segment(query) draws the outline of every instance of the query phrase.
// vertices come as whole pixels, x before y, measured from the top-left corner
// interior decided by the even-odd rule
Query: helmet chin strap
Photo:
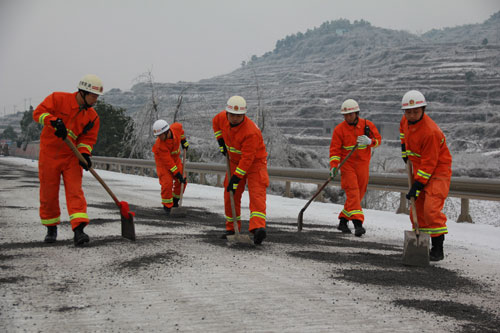
[[[358,121],[359,121],[359,117],[358,112],[356,112],[356,116],[355,120],[351,123],[348,123],[348,124],[353,126],[357,125]]]
[[[82,96],[83,103],[84,104],[79,106],[80,110],[86,110],[91,107],[93,106],[91,105],[89,105],[86,101],[86,96],[90,93],[82,90],[79,91],[81,98]]]
[[[422,120],[423,117],[425,112],[425,107],[423,107],[423,111],[421,116],[418,120],[414,121],[408,121],[408,124],[413,125],[417,123],[421,120]]]

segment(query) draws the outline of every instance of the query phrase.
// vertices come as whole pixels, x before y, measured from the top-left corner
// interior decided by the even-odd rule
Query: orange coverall
[[[162,204],[168,208],[173,207],[173,198],[180,198],[181,184],[175,176],[179,172],[183,175],[183,166],[180,158],[181,144],[181,140],[186,139],[182,125],[179,123],[174,123],[169,126],[172,133],[172,138],[163,141],[158,137],[152,149],[155,159],[156,167],[160,185],[161,185],[161,194]],[[187,185],[187,181],[184,187],[184,191]]]
[[[343,209],[339,215],[339,219],[342,217],[348,220],[355,220],[364,221],[364,214],[362,210],[361,203],[367,188],[369,177],[369,164],[371,157],[371,148],[377,148],[381,143],[382,138],[374,124],[370,121],[359,117],[356,125],[350,125],[345,121],[336,126],[332,135],[330,147],[330,157],[329,162],[331,168],[337,167],[340,163],[356,145],[357,137],[365,134],[365,127],[368,126],[370,132],[368,136],[372,139],[372,143],[368,146],[360,145],[341,168],[341,188],[345,190],[346,200]]]
[[[40,216],[42,224],[46,226],[57,226],[60,222],[59,191],[61,174],[64,183],[67,206],[72,229],[76,228],[81,222],[88,223],[87,205],[82,188],[82,168],[79,164],[79,160],[65,142],[54,134],[55,130],[50,123],[58,118],[62,119],[67,129],[68,137],[75,145],[79,151],[90,155],[97,138],[100,124],[99,118],[93,107],[81,111],[76,99],[76,93],[54,92],[46,98],[33,112],[33,120],[43,125],[40,140],[39,165],[40,195]]]
[[[447,219],[445,214],[442,211],[450,186],[452,171],[452,157],[446,143],[445,136],[439,127],[428,115],[424,113],[423,118],[415,124],[410,125],[404,115],[400,123],[400,135],[401,143],[406,145],[406,155],[413,165],[413,175],[414,181],[418,181],[426,186],[421,191],[415,202],[419,227],[421,231],[430,234],[431,237],[436,237],[448,232],[446,224]],[[410,218],[412,222],[414,221],[410,212]]]
[[[248,186],[250,215],[249,226],[249,231],[258,228],[265,228],[266,224],[266,190],[269,185],[269,179],[267,169],[267,154],[261,131],[251,119],[245,116],[243,122],[236,126],[231,127],[226,115],[226,111],[224,110],[213,117],[213,128],[216,139],[223,138],[229,155],[231,176],[234,175],[241,179],[234,194],[236,215],[239,231],[241,228],[241,198],[245,188],[245,183]],[[234,227],[229,192],[224,190],[224,197],[226,221],[226,230],[234,231]],[[224,188],[225,190],[229,183],[227,173],[224,182]]]

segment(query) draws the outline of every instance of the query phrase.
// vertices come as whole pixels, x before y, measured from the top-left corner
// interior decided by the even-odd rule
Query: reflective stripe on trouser
[[[357,165],[356,169],[346,163],[341,169],[341,187],[345,190],[346,199],[343,210],[339,214],[339,219],[343,217],[348,220],[357,220],[364,221],[364,214],[361,206],[361,202],[366,192],[369,176],[369,163],[365,165]]]
[[[60,216],[59,195],[61,174],[63,178],[67,208],[70,217],[70,221],[73,229],[83,222],[88,223],[89,219],[86,213],[87,209],[87,205],[82,188],[82,170],[75,155],[57,155],[57,152],[46,152],[42,150],[39,157],[40,202],[40,216],[42,224],[47,226],[52,225],[56,225],[60,223]],[[58,158],[53,158],[54,154]]]
[[[245,176],[240,181],[234,195],[236,213],[238,220],[238,225],[241,231],[241,198],[245,188],[246,183],[248,187],[250,215],[249,226],[249,230],[266,227],[266,190],[269,185],[269,179],[267,169],[267,164],[263,162],[255,162]],[[224,181],[224,195],[226,222],[226,230],[234,230],[232,216],[229,192],[226,191],[228,184],[227,174]],[[237,164],[230,163],[231,174],[233,174]]]
[[[417,213],[417,217],[420,230],[431,235],[431,237],[436,237],[448,233],[446,223],[447,219],[445,214],[442,212],[449,190],[451,178],[444,176],[436,175],[431,177],[429,181],[419,195],[415,202]],[[410,218],[413,223],[413,218],[410,212]]]
[[[161,186],[161,191],[162,205],[166,206],[167,208],[171,208],[173,205],[173,198],[180,198],[181,183],[173,175],[168,169],[157,168],[158,178],[159,176],[159,182]],[[179,159],[176,163],[178,169],[182,174],[183,170],[182,164]],[[184,191],[185,191],[187,183],[184,186]]]

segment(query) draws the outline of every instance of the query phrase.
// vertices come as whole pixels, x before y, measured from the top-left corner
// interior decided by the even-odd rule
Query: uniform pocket
[[[450,186],[450,178],[446,177],[438,176],[436,177],[432,177],[428,184],[427,185],[425,190],[429,195],[443,199],[446,199],[448,195]]]

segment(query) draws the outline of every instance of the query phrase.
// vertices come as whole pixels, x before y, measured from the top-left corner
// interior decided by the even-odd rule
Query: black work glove
[[[67,130],[65,125],[61,118],[57,118],[57,119],[50,122],[52,126],[55,130],[55,135],[63,140],[67,137]]]
[[[222,138],[221,138],[217,140],[219,145],[220,152],[225,156],[226,156],[227,152],[227,150],[224,139]]]
[[[81,155],[83,156],[87,163],[86,166],[83,162],[79,160],[79,163],[81,167],[87,171],[89,170],[89,169],[92,165],[92,163],[90,159],[90,155],[86,153],[82,153]]]
[[[405,164],[406,164],[408,160],[405,144],[403,144],[405,143],[401,144],[402,158]]]
[[[182,185],[183,182],[185,184],[186,183],[186,179],[184,178],[183,177],[181,173],[179,172],[175,174],[175,176],[179,181]]]
[[[189,144],[186,139],[182,139],[184,140],[181,140],[181,144],[186,151],[188,150]]]
[[[234,194],[238,186],[239,181],[241,180],[238,176],[234,175],[233,174],[226,189],[227,193],[228,192],[232,191]]]
[[[409,201],[413,196],[416,200],[418,196],[420,191],[424,188],[424,184],[418,181],[415,181],[406,196],[406,197]]]

